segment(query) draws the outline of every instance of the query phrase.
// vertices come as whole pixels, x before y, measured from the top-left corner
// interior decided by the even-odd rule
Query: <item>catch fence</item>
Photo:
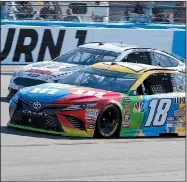
[[[113,2],[69,2],[55,1],[47,3],[38,1],[36,2],[23,1],[21,2],[1,2],[1,19],[12,20],[33,20],[50,21],[83,22],[99,22],[116,23],[120,22],[143,23],[151,23],[184,24],[186,23],[186,1],[176,1],[168,2],[160,1],[135,2],[137,1]]]

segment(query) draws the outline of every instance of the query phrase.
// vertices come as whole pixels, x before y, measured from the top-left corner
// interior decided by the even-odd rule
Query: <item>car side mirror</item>
[[[178,88],[181,90],[184,90],[183,86],[181,84]]]
[[[124,62],[128,62],[127,59],[128,58],[125,58],[121,61]]]

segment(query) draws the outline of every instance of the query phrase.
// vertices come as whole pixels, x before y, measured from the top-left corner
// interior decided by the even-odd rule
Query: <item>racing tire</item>
[[[121,114],[120,110],[116,105],[112,104],[108,104],[100,113],[97,119],[96,124],[95,130],[94,137],[99,138],[118,138],[119,136],[119,132],[121,125]]]

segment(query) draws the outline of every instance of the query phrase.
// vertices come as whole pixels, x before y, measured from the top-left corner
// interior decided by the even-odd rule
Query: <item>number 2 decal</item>
[[[170,109],[171,105],[171,99],[153,99],[149,104],[150,110],[148,118],[145,124],[146,127],[150,126],[152,122],[153,126],[161,126],[165,124],[169,109]],[[156,115],[155,113],[156,111]]]

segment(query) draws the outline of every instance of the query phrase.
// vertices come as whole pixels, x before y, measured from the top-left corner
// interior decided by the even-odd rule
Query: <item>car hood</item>
[[[62,74],[78,70],[81,68],[85,67],[81,65],[80,65],[65,63],[55,62],[51,61],[47,61],[45,62],[40,62],[27,65],[23,67],[20,71],[28,72],[31,73],[31,78],[33,73],[33,77],[34,75],[35,74],[42,74],[46,75],[55,76],[62,75]]]
[[[110,99],[112,100],[114,96],[117,97],[121,98],[121,94],[119,93],[108,91],[97,89],[85,87],[81,87],[70,85],[64,84],[50,83],[46,83],[48,84],[43,84],[31,87],[27,87],[22,89],[18,92],[18,96],[22,99],[24,100],[35,101],[43,103],[75,103],[82,103],[86,101],[87,102],[97,102],[98,100],[105,99]]]

